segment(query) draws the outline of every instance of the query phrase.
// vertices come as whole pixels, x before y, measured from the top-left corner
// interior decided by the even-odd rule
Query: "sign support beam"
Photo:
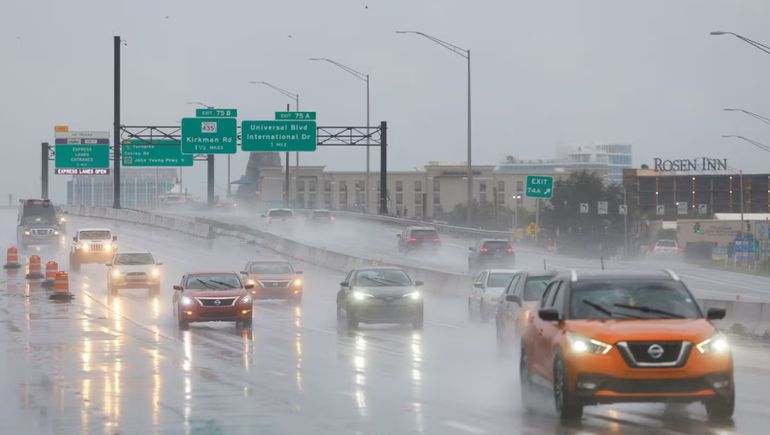
[[[387,198],[387,122],[382,121],[380,125],[380,198],[379,213],[382,215],[388,215]],[[369,133],[367,130],[367,150],[369,146]]]
[[[121,161],[120,149],[121,145],[120,105],[120,48],[121,40],[120,36],[114,36],[114,135],[113,139],[114,143],[113,150],[113,209],[121,209],[121,179],[120,175]]]
[[[207,196],[208,206],[212,208],[215,204],[214,183],[214,154],[208,154],[207,157]]]
[[[42,142],[41,145],[41,199],[49,199],[49,144],[46,142]]]

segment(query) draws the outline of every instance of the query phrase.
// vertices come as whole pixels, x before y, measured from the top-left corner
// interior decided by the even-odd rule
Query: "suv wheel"
[[[522,347],[520,354],[519,377],[521,400],[522,405],[525,411],[529,411],[533,409],[533,399],[532,401],[533,390],[530,375],[528,356],[526,350]]]
[[[730,391],[727,395],[711,399],[705,402],[705,406],[709,420],[716,421],[728,421],[731,419],[734,412],[735,404],[735,397],[734,386],[732,386]]]
[[[560,355],[557,355],[554,365],[553,387],[556,410],[561,420],[578,420],[582,417],[583,409],[583,405],[578,402],[572,397],[572,393],[569,392],[568,377],[565,365]]]

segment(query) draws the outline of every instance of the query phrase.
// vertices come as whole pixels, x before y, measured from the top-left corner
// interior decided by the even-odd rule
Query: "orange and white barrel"
[[[48,288],[52,287],[54,283],[56,275],[58,272],[58,263],[52,260],[46,263],[45,280],[42,285]]]
[[[18,251],[15,246],[12,246],[7,249],[7,261],[3,268],[8,269],[17,269],[21,267],[19,262]]]
[[[29,270],[28,269],[27,279],[40,279],[45,277],[42,272],[42,268],[41,261],[40,257],[36,255],[29,256],[28,266]]]
[[[54,281],[53,293],[50,297],[51,299],[60,300],[69,300],[74,296],[69,292],[69,287],[68,272],[60,271],[56,273]]]

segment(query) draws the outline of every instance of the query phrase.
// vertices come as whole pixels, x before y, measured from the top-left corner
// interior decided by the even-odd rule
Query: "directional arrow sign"
[[[526,196],[536,198],[552,198],[553,194],[553,177],[545,176],[527,176],[526,183]]]

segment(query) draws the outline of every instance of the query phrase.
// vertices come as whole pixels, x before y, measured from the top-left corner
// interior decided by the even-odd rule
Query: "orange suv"
[[[579,419],[585,405],[621,402],[703,402],[710,419],[730,419],[734,411],[735,393],[732,356],[727,340],[710,321],[724,317],[725,310],[712,308],[704,315],[690,292],[672,271],[650,273],[594,272],[582,274],[574,271],[554,277],[542,296],[537,316],[531,316],[523,334],[520,357],[520,377],[523,402],[526,406],[537,386],[543,386],[552,391],[557,412],[562,420]]]

